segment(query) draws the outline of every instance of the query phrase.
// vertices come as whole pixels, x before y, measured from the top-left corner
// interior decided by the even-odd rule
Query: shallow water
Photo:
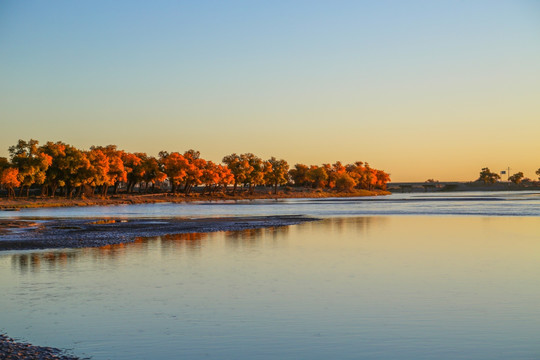
[[[467,192],[394,194],[389,196],[349,198],[297,199],[200,202],[179,204],[167,203],[130,205],[81,207],[71,208],[52,208],[24,209],[18,212],[0,211],[0,218],[51,217],[99,217],[103,216],[126,217],[204,217],[270,215],[304,215],[320,217],[332,217],[378,215],[469,215],[492,216],[540,216],[540,192]]]
[[[462,216],[350,216],[344,218],[330,217],[321,221],[281,228],[223,233],[182,235],[143,240],[122,246],[43,252],[13,252],[0,254],[0,328],[11,336],[37,344],[72,349],[76,354],[97,359],[403,359],[531,359],[540,357],[540,267],[540,217]]]

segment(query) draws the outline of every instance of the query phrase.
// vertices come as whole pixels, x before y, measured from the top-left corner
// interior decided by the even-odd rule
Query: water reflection
[[[228,231],[212,233],[189,233],[173,234],[156,237],[137,237],[133,242],[107,245],[100,247],[90,248],[44,251],[16,254],[11,255],[12,268],[22,274],[29,272],[38,272],[42,270],[52,271],[66,268],[83,258],[87,258],[97,261],[115,262],[131,253],[143,253],[158,247],[162,253],[167,254],[182,253],[186,252],[192,255],[203,251],[205,242],[223,238],[229,247],[255,247],[266,239],[270,238],[276,240],[285,236],[289,231],[289,226],[282,226],[260,229],[248,229],[236,231]]]
[[[538,265],[540,261],[539,218],[395,217],[363,217],[359,218],[331,219],[288,227],[203,234],[185,234],[146,239],[141,237],[132,243],[98,248],[11,254],[0,257],[0,319],[1,330],[35,343],[73,349],[77,353],[97,360],[146,358],[157,359],[187,358],[252,359],[434,359],[533,359],[540,353],[537,336],[540,331]]]
[[[66,268],[75,263],[82,258],[89,258],[95,261],[106,262],[114,262],[126,256],[131,252],[138,253],[144,253],[154,248],[159,248],[162,253],[167,254],[182,253],[197,254],[204,250],[206,242],[224,239],[226,246],[232,249],[255,249],[261,246],[268,240],[277,241],[285,239],[291,231],[290,226],[274,227],[210,233],[195,233],[173,234],[157,237],[138,237],[132,242],[120,244],[114,244],[93,248],[58,250],[16,254],[11,255],[12,268],[23,274],[29,272],[38,272],[42,270],[52,271]],[[370,226],[376,224],[381,226],[389,219],[385,217],[351,217],[347,218],[330,218],[319,221],[300,224],[292,228],[310,229],[315,231],[319,230],[333,234],[341,234],[354,228],[359,234],[366,234]]]
[[[64,268],[77,261],[79,257],[79,252],[70,250],[61,252],[56,251],[52,252],[25,253],[21,254],[15,254],[11,256],[12,269],[16,270],[22,274],[29,272],[38,272],[42,269],[49,271],[53,271],[60,268]]]

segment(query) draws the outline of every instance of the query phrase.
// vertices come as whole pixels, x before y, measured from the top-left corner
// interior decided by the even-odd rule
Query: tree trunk
[[[51,188],[51,197],[55,197],[55,194],[57,189],[57,185],[52,185]]]

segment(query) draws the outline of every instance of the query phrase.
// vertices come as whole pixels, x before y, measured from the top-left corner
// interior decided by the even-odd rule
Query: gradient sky
[[[522,171],[530,178],[540,166],[540,1],[532,1],[207,1],[0,1],[0,156],[7,156],[7,148],[21,139],[63,141],[84,149],[92,145],[116,144],[122,149],[157,155],[159,150],[184,151],[194,147],[204,158],[216,161],[233,152],[252,152],[263,158],[274,156],[286,159],[290,164],[367,161],[374,167],[391,173],[393,181],[474,180],[483,166],[499,172],[509,166],[512,172]]]

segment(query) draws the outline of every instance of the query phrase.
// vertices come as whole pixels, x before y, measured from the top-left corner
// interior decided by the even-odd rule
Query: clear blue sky
[[[497,171],[508,166],[531,177],[540,166],[540,1],[115,1],[3,1],[0,5],[0,156],[7,156],[7,148],[19,139],[62,140],[84,149],[92,145],[116,144],[127,151],[142,151],[156,156],[159,150],[178,151],[197,148],[205,158],[218,161],[231,152],[252,152],[264,158],[276,155],[293,163],[321,164],[326,162],[362,160],[391,173],[393,180],[472,180],[485,165]]]

